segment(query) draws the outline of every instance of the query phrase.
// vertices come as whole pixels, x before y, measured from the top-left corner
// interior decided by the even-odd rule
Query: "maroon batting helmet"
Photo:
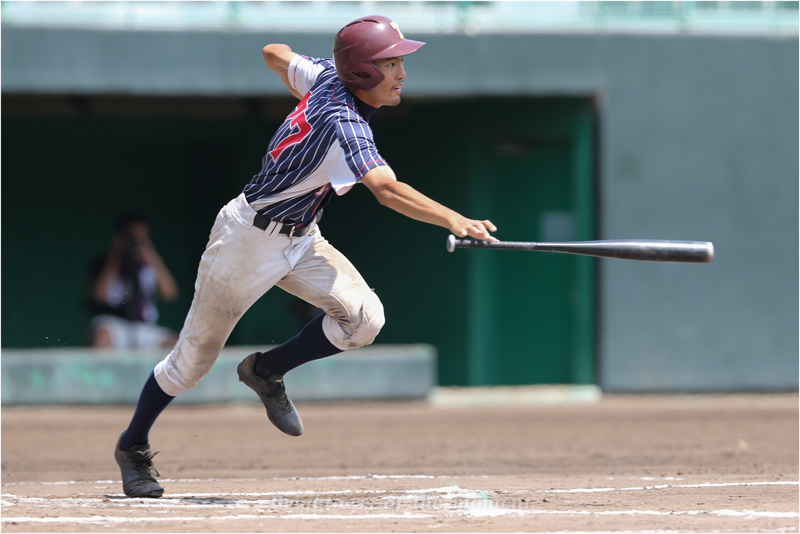
[[[339,78],[349,86],[357,89],[368,90],[376,86],[384,79],[384,74],[374,65],[373,60],[409,55],[426,43],[405,39],[396,22],[384,16],[366,16],[358,19],[348,24],[336,35],[333,47],[333,56]]]

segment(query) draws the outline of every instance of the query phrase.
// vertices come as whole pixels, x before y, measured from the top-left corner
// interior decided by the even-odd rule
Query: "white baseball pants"
[[[291,238],[278,232],[281,223],[271,222],[264,231],[252,225],[256,213],[241,194],[221,209],[213,226],[208,244],[199,265],[193,301],[176,345],[170,354],[155,367],[154,374],[159,386],[169,395],[174,396],[195,386],[212,367],[238,320],[263,294],[275,285],[292,294],[324,310],[323,331],[329,341],[340,350],[348,350],[372,343],[384,323],[383,305],[352,264],[322,237],[318,227],[304,236]]]

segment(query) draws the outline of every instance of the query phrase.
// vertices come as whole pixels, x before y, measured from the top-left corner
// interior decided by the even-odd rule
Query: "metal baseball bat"
[[[534,242],[490,241],[457,239],[452,233],[447,240],[447,251],[452,252],[457,248],[477,248],[513,250],[542,251],[610,258],[645,261],[699,263],[711,263],[715,254],[712,242],[657,240],[606,240],[575,242]]]

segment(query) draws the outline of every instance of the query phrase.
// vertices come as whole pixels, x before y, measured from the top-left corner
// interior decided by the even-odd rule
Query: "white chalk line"
[[[481,516],[522,515],[571,515],[604,516],[640,515],[659,516],[706,515],[740,517],[749,519],[764,518],[800,518],[800,512],[768,512],[748,510],[738,511],[728,509],[709,511],[700,510],[686,511],[623,510],[613,511],[563,510],[524,510],[504,508],[495,506],[491,501],[476,501],[468,504],[467,512],[462,515]]]
[[[756,486],[779,485],[800,485],[799,481],[766,481],[762,482],[743,482],[721,483],[683,484],[670,485],[666,484],[647,486],[625,487],[582,488],[574,489],[562,489],[538,490],[539,493],[588,493],[599,492],[622,491],[635,491],[674,488],[684,488],[727,487],[732,486]],[[529,493],[524,490],[517,493]]]
[[[73,524],[132,523],[182,521],[258,519],[344,519],[348,520],[363,519],[423,519],[441,517],[437,515],[406,512],[401,514],[309,514],[305,513],[277,515],[271,514],[241,514],[224,516],[136,517],[95,516],[82,518],[78,517],[1,517],[0,521],[6,523],[62,523]],[[772,518],[799,518],[800,512],[764,512],[749,510],[736,511],[727,509],[710,511],[695,510],[691,511],[673,511],[667,512],[647,510],[627,510],[594,512],[581,510],[566,510],[562,511],[544,510],[520,510],[495,507],[491,504],[471,503],[466,511],[456,515],[479,517],[546,515],[570,515],[593,516],[636,515],[656,516],[708,515],[722,517],[739,517],[745,519]]]

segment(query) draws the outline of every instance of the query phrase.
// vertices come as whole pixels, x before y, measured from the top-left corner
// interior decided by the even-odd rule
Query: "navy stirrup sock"
[[[149,443],[149,432],[159,415],[175,397],[166,394],[156,382],[153,371],[151,372],[142,390],[135,412],[128,428],[123,434],[120,440],[120,447],[124,450],[128,450],[131,445],[145,445]]]
[[[295,337],[285,343],[273,349],[258,356],[255,365],[255,373],[264,378],[268,378],[271,374],[283,374],[309,361],[324,358],[342,352],[329,341],[323,332],[322,323],[325,313],[311,320]]]

